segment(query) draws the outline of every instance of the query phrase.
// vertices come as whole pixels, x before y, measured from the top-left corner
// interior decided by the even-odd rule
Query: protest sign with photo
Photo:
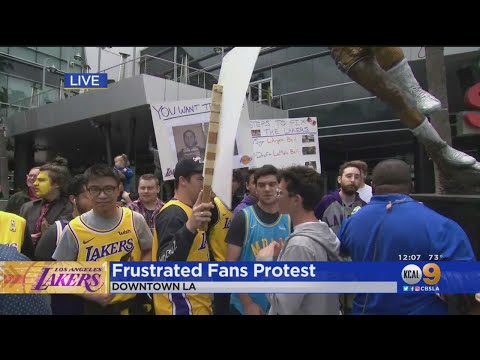
[[[256,167],[270,164],[280,168],[296,165],[310,166],[320,173],[321,169],[318,139],[317,120],[314,116],[306,118],[276,119],[250,120],[250,132],[252,137],[254,154],[253,159]]]
[[[204,161],[208,132],[208,126],[210,115],[211,98],[195,100],[187,100],[164,103],[152,104],[151,111],[155,134],[162,170],[163,180],[174,180],[174,171],[176,163],[183,158],[200,158]],[[249,131],[248,107],[244,104],[239,122],[233,156],[233,168],[249,167],[252,157],[252,143]]]

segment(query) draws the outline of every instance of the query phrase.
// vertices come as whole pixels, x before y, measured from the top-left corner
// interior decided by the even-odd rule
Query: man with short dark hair
[[[143,216],[125,207],[118,207],[116,200],[120,193],[119,187],[120,181],[117,171],[107,165],[98,164],[92,166],[85,171],[84,175],[87,182],[87,188],[92,200],[92,209],[71,221],[64,229],[59,243],[52,257],[58,261],[151,261],[152,234]],[[147,311],[145,307],[144,297],[133,294],[89,294],[83,296],[89,301],[86,305],[86,314],[143,314]]]
[[[153,234],[155,226],[155,219],[164,203],[158,198],[158,193],[160,192],[160,188],[158,178],[152,174],[144,174],[139,178],[138,189],[138,193],[139,199],[134,201],[127,205],[128,208],[141,214],[145,219]]]
[[[234,217],[226,237],[227,247],[227,261],[255,261],[256,254],[262,249],[274,241],[281,242],[290,235],[291,225],[291,220],[289,216],[278,213],[278,199],[276,195],[278,184],[278,171],[273,165],[266,165],[256,170],[254,177],[259,203],[245,208]],[[237,313],[249,315],[260,315],[268,313],[269,303],[265,294],[251,293],[253,294],[232,294],[230,302],[233,313]]]
[[[343,223],[339,233],[342,253],[348,253],[354,261],[362,262],[385,261],[399,261],[401,255],[409,255],[414,254],[419,257],[418,261],[429,261],[431,255],[438,255],[441,261],[476,261],[469,239],[461,227],[455,222],[437,213],[409,196],[412,184],[410,170],[410,166],[401,160],[393,159],[380,162],[373,170],[372,186],[375,194],[369,203]],[[435,294],[409,293],[407,294],[356,294],[353,301],[353,314],[396,314],[400,315],[411,314],[449,314],[449,301],[460,298],[455,296],[448,296],[445,301]]]
[[[70,174],[67,160],[61,157],[57,157],[52,161],[42,165],[34,183],[35,192],[39,199],[23,204],[20,210],[20,216],[26,219],[27,226],[29,229],[34,247],[36,245],[44,231],[52,224],[61,217],[71,213],[72,208],[67,196],[67,190]]]
[[[183,138],[185,147],[177,153],[177,157],[178,161],[185,159],[190,159],[199,157],[203,161],[205,154],[205,149],[199,146],[196,138],[196,134],[191,130],[186,130],[183,134]]]
[[[328,224],[335,234],[338,234],[338,231],[342,223],[355,211],[356,211],[366,203],[359,197],[357,191],[361,176],[361,169],[356,165],[351,162],[345,162],[340,168],[337,180],[340,186],[340,189],[325,195],[315,208],[315,214],[318,219]]]
[[[361,169],[357,164],[350,162],[346,162],[340,166],[337,180],[340,186],[340,189],[325,195],[315,208],[315,214],[318,219],[326,223],[337,236],[342,224],[346,219],[357,211],[366,204],[360,197],[357,191],[361,180]],[[352,294],[341,294],[342,310],[343,314],[348,314],[351,309],[351,302],[353,298]],[[349,260],[348,256],[345,260]]]
[[[295,231],[286,239],[282,251],[279,243],[273,242],[266,248],[262,249],[257,255],[258,261],[274,260],[278,255],[278,261],[312,262],[327,261],[340,261],[339,252],[340,244],[338,239],[326,223],[316,220],[313,207],[320,201],[322,195],[323,183],[321,175],[311,168],[304,166],[294,166],[281,171],[279,176],[280,180],[277,190],[277,194],[280,213],[290,215]],[[340,308],[338,294],[279,294],[267,294],[271,306],[269,314],[274,315],[338,315]]]
[[[152,261],[175,261],[179,262],[190,261],[210,261],[206,232],[200,230],[203,225],[210,222],[212,216],[211,211],[214,206],[210,203],[201,203],[203,183],[203,162],[199,158],[194,159],[183,159],[178,162],[175,168],[175,196],[161,208],[155,222],[155,231],[152,252]],[[212,315],[212,303],[210,294],[187,294],[154,294],[153,298],[155,315]]]

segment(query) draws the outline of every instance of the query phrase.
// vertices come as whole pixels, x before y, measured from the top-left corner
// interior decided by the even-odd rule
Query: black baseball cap
[[[181,160],[176,164],[174,176],[176,181],[177,180],[178,180],[180,176],[187,177],[193,174],[198,173],[203,173],[203,170],[204,164],[200,158],[195,158],[195,160],[193,159],[185,158]]]

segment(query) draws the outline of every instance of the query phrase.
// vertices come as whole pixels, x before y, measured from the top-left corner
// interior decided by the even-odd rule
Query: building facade
[[[414,167],[415,163],[420,164],[425,157],[413,137],[393,112],[377,98],[352,81],[335,66],[327,47],[263,47],[255,67],[247,95],[251,102],[282,110],[278,113],[291,118],[300,117],[317,117],[322,170],[328,179],[330,187],[335,187],[338,166],[345,160],[364,159],[372,167],[381,159],[394,157],[404,159]],[[62,90],[62,77],[64,71],[105,71],[113,81],[143,74],[168,80],[164,84],[178,92],[188,88],[172,85],[176,83],[209,90],[218,80],[222,59],[232,48],[228,47],[202,47],[60,48],[0,48],[1,116],[10,116],[17,111],[63,100],[70,95]],[[469,87],[480,81],[480,48],[461,48],[445,47],[445,54],[448,94],[448,108],[451,115],[452,132],[454,146],[478,158],[479,154],[478,138],[456,137],[455,115],[465,109],[464,94]],[[421,86],[427,89],[424,49],[419,47],[402,48]],[[51,151],[46,157],[59,152],[60,146],[52,143],[51,131],[45,127],[33,140],[34,147],[49,147]],[[15,148],[27,146],[33,142],[26,131],[15,136]],[[251,108],[250,117],[254,119],[266,115]],[[112,144],[115,150],[121,151],[123,144]],[[129,132],[123,130],[119,134],[119,139]],[[49,71],[53,66],[60,71]],[[38,95],[43,86],[46,91]],[[169,94],[166,87],[162,94]],[[92,130],[85,126],[85,132]]]
[[[63,73],[68,72],[82,72],[86,63],[83,47],[0,47],[0,116],[6,117],[17,111],[27,110],[34,106],[39,106],[58,101],[65,96],[63,89]]]
[[[322,168],[328,178],[330,187],[336,187],[337,168],[344,160],[362,159],[372,167],[384,158],[400,158],[412,165],[412,177],[417,173],[417,191],[433,192],[433,167],[419,144],[391,109],[340,71],[336,66],[327,47],[263,47],[252,77],[248,95],[249,99],[287,110],[290,118],[314,116],[318,118],[318,131]],[[467,89],[480,81],[480,47],[445,47],[444,54],[447,80],[448,106],[454,146],[478,158],[480,154],[478,137],[456,136],[456,114],[467,109],[463,98]],[[186,80],[183,72],[166,65],[155,67],[155,61],[146,62],[146,68],[160,75],[194,84],[204,83],[214,83],[220,69],[221,59],[231,48],[207,47],[160,47],[144,49],[143,53],[207,71],[213,76],[198,78],[198,72],[189,73]],[[424,89],[428,89],[426,70],[425,47],[403,47],[403,51],[418,81]],[[424,171],[420,176],[418,172],[421,167]]]

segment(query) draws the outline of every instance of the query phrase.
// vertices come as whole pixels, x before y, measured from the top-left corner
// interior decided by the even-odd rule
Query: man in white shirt
[[[357,191],[361,199],[367,203],[369,203],[370,200],[372,196],[372,187],[366,184],[365,183],[366,176],[368,175],[368,165],[364,161],[358,160],[357,160],[350,162],[355,164],[361,170],[360,185]]]

